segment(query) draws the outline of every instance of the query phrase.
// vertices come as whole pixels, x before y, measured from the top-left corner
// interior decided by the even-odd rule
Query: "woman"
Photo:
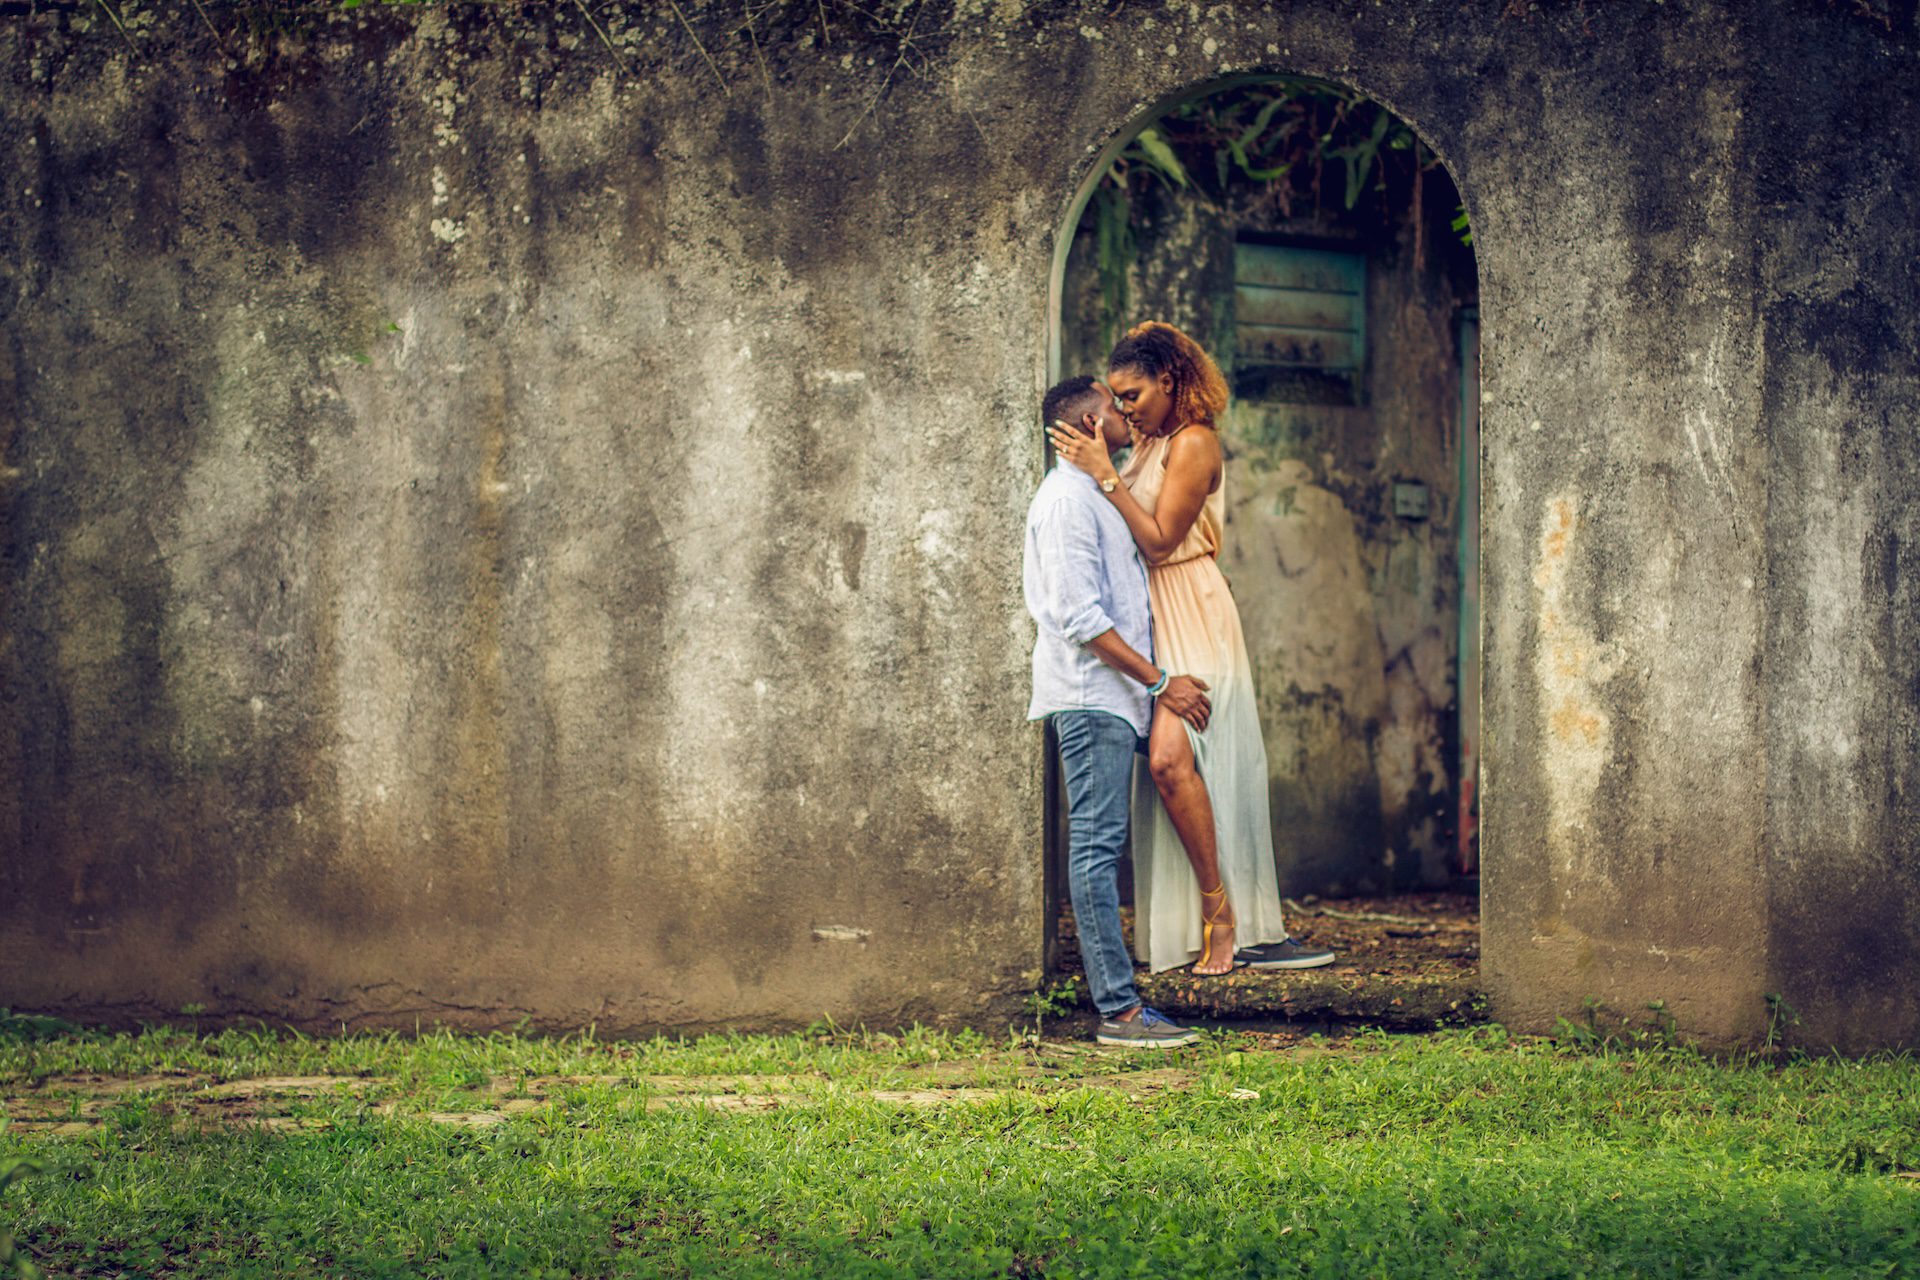
[[[1135,800],[1136,901],[1135,950],[1157,972],[1190,962],[1196,976],[1220,975],[1249,964],[1259,968],[1306,968],[1329,963],[1333,954],[1290,941],[1283,922],[1272,850],[1266,759],[1251,671],[1236,606],[1218,564],[1224,514],[1224,463],[1216,425],[1227,404],[1227,386],[1215,363],[1193,339],[1164,322],[1146,322],[1129,330],[1110,356],[1108,385],[1134,433],[1135,446],[1122,474],[1099,443],[1056,422],[1049,430],[1058,456],[1091,474],[1124,517],[1146,561],[1156,660],[1168,672],[1198,677],[1209,686],[1213,712],[1205,731],[1196,730],[1164,708],[1155,707],[1149,741],[1149,767],[1161,805],[1142,787]]]

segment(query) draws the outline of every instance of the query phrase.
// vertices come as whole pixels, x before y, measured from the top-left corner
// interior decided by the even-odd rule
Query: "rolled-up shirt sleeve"
[[[1083,645],[1116,626],[1101,601],[1102,564],[1098,530],[1091,513],[1076,503],[1061,501],[1048,510],[1035,527],[1045,615],[1036,620],[1072,644]]]

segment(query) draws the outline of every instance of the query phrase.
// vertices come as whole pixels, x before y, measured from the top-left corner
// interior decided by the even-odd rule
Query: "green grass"
[[[1473,1273],[1523,1276],[1920,1275],[1920,1182],[1899,1175],[1920,1168],[1920,1064],[1911,1059],[1716,1062],[1670,1047],[1579,1053],[1487,1028],[1418,1038],[1377,1036],[1287,1053],[1226,1033],[1195,1049],[1145,1060],[918,1031],[895,1038],[842,1033],[626,1043],[496,1036],[303,1038],[260,1033],[0,1036],[0,1079],[14,1113],[92,1115],[91,1128],[68,1138],[0,1131],[0,1159],[32,1154],[50,1169],[6,1189],[0,1215],[51,1274],[302,1275],[1392,1276]],[[182,1089],[270,1075],[366,1076],[288,1102],[285,1129],[264,1129],[256,1116],[183,1124]],[[803,1105],[752,1113],[651,1106],[689,1077],[784,1095]],[[983,1100],[922,1108],[873,1099],[871,1090],[932,1086],[999,1090]],[[527,1108],[484,1130],[435,1123],[428,1112],[485,1110],[519,1094]],[[107,1097],[78,1076],[164,1077]]]

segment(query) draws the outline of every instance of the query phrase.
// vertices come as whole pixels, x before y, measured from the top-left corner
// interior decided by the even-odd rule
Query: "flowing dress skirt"
[[[1148,569],[1157,661],[1169,672],[1197,677],[1208,684],[1213,710],[1204,733],[1183,724],[1213,804],[1220,870],[1237,919],[1236,945],[1247,946],[1286,939],[1272,846],[1266,755],[1252,675],[1237,608],[1213,555],[1203,555]],[[1135,877],[1135,952],[1155,973],[1197,960],[1201,946],[1201,895],[1184,848],[1163,806],[1143,757],[1136,764],[1133,804],[1133,850]]]

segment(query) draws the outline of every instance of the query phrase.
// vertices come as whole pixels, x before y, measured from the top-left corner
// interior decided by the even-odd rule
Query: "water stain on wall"
[[[1550,807],[1549,842],[1556,858],[1568,871],[1584,872],[1595,847],[1587,836],[1593,803],[1612,748],[1611,719],[1599,690],[1615,676],[1619,663],[1616,647],[1599,642],[1585,618],[1587,606],[1575,589],[1574,558],[1581,527],[1578,493],[1563,490],[1545,503],[1534,577],[1539,611],[1540,643],[1536,652],[1535,671],[1545,722],[1553,747],[1542,759]]]

